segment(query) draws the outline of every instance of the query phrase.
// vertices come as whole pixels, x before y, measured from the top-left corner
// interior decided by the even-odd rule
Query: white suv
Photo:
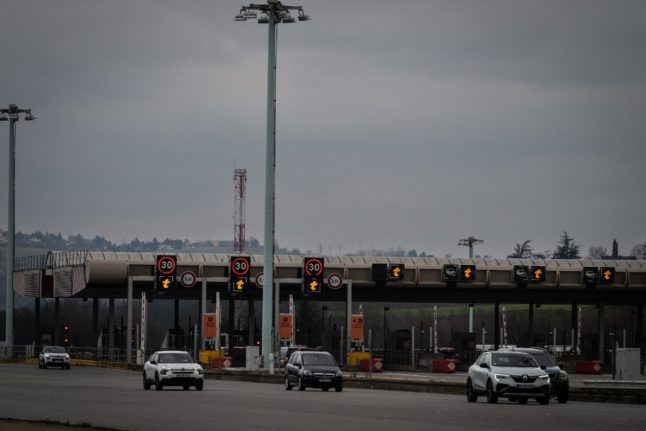
[[[54,366],[59,367],[63,369],[70,369],[70,356],[64,348],[59,346],[45,346],[39,354],[38,367],[41,368],[48,368],[48,366]]]
[[[522,404],[526,404],[529,398],[533,398],[543,405],[549,404],[550,390],[550,379],[548,374],[542,369],[530,354],[518,352],[485,352],[469,367],[466,391],[468,402],[476,402],[479,395],[485,395],[489,403],[496,403],[499,397],[504,397],[512,401],[517,401]]]
[[[162,390],[164,386],[181,386],[187,391],[192,385],[200,392],[203,388],[203,382],[204,372],[200,364],[195,362],[188,352],[182,351],[158,351],[151,355],[148,361],[144,364],[143,375],[143,385],[145,390],[149,390],[153,382],[157,390]]]

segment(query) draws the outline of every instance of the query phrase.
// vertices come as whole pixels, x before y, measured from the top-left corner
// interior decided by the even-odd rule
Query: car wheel
[[[476,402],[478,397],[475,393],[473,387],[471,379],[468,379],[467,383],[466,394],[468,402]]]
[[[202,391],[203,389],[203,381],[200,381],[200,382],[196,384],[196,390],[198,391]]]
[[[146,376],[145,371],[143,374],[143,384],[144,390],[149,390],[151,386],[151,385]]]
[[[300,391],[304,391],[306,387],[303,381],[302,377],[299,377],[298,382],[298,390]]]
[[[157,373],[155,376],[155,386],[157,391],[163,390],[163,386],[161,380],[160,382],[159,377]]]
[[[493,388],[491,381],[487,382],[486,394],[487,402],[492,404],[497,403],[498,397]]]
[[[521,404],[527,404],[528,400],[528,398],[524,397],[520,397],[519,399],[518,397],[518,402]]]
[[[323,388],[322,386],[322,391],[327,392],[329,389],[329,387],[325,386]]]
[[[41,369],[42,369],[42,364],[39,360],[38,364],[38,368]]]
[[[548,405],[550,400],[550,399],[549,395],[546,396],[537,398],[537,402],[541,405]]]
[[[188,385],[184,385],[183,388],[183,390],[188,391],[190,388],[190,386]]]
[[[289,382],[287,375],[285,378],[285,389],[289,391],[290,389],[291,391],[293,387]]]
[[[43,363],[43,369],[47,369],[47,363]]]
[[[343,390],[343,386],[337,386],[336,388],[335,386],[335,391],[338,392],[342,392]]]
[[[66,365],[66,369],[69,370],[70,370],[71,366],[72,365],[67,364],[69,365]]]
[[[569,397],[568,396],[568,392],[562,392],[557,395],[558,404],[559,403],[567,403]]]

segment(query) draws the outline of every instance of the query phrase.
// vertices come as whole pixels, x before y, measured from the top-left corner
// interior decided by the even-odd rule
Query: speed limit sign
[[[164,275],[166,276],[171,275],[175,275],[177,263],[176,261],[177,257],[172,255],[157,255],[157,261],[156,268],[158,275]]]
[[[340,274],[336,273],[333,273],[328,276],[327,281],[328,287],[333,290],[337,290],[342,286],[343,282],[343,280]]]
[[[197,280],[196,276],[193,272],[189,271],[184,271],[180,276],[179,280],[182,285],[187,288],[191,288],[192,287],[196,284]]]

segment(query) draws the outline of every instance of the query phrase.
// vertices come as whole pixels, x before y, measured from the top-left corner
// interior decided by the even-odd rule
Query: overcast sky
[[[612,238],[618,238],[622,254],[645,240],[646,82],[646,1],[563,0],[327,1],[301,0],[312,21],[278,26],[276,236],[282,246],[343,254],[367,248],[402,247],[439,255],[468,256],[468,248],[457,246],[458,240],[472,235],[485,241],[474,252],[504,258],[516,244],[532,238],[535,251],[553,250],[563,230],[573,236],[586,256],[589,246],[611,247]],[[233,236],[234,168],[247,168],[246,233],[263,241],[266,107],[267,26],[233,21],[243,2],[228,0],[176,1],[0,0],[0,104],[31,108],[37,120],[17,124],[16,230],[104,236],[114,242],[171,238],[231,240]],[[8,123],[0,123],[0,222],[6,230]]]

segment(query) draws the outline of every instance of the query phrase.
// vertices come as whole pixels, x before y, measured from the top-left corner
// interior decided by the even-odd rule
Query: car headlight
[[[49,359],[51,357],[47,354],[45,354],[44,357],[45,359]]]
[[[336,372],[335,377],[342,377],[342,373],[340,370]]]
[[[556,376],[556,380],[568,380],[569,378],[568,373],[564,371],[562,371]]]
[[[194,373],[198,375],[202,375],[203,373],[203,369],[201,368],[196,368],[194,371]]]
[[[506,374],[498,373],[494,373],[494,378],[497,380],[501,380],[508,379],[510,376]]]
[[[302,370],[302,374],[307,376],[311,376],[312,374],[312,372],[308,370]]]
[[[549,381],[549,375],[547,374],[542,375],[538,376],[538,379],[541,380],[545,381]]]
[[[69,355],[65,355],[64,360],[65,360],[69,361],[70,360],[70,356]]]
[[[168,369],[164,368],[163,367],[160,371],[160,374],[165,375],[168,371]]]

